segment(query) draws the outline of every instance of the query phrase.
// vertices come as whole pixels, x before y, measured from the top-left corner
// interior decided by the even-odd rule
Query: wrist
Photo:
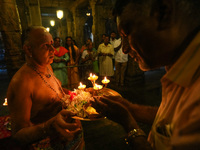
[[[126,119],[128,120],[123,123],[125,123],[124,126],[125,129],[128,134],[131,130],[135,129],[138,129],[139,127],[136,122],[134,118],[131,116],[130,116]]]
[[[136,129],[134,129],[130,131],[125,139],[126,144],[129,144],[133,141],[138,137],[142,137],[146,139],[146,135],[142,129],[138,128]]]
[[[51,133],[55,130],[53,130],[53,124],[54,120],[52,119],[49,120],[43,123],[42,128],[43,126],[43,134],[44,136],[48,136],[52,134]]]

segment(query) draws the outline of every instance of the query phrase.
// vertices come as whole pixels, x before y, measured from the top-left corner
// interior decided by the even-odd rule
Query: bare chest
[[[48,78],[44,77],[45,78],[38,77],[37,80],[35,80],[33,93],[32,98],[32,105],[31,114],[32,118],[37,118],[42,115],[43,115],[47,116],[42,118],[46,119],[55,115],[62,107],[62,102],[61,100],[64,94],[61,88],[62,88],[58,81],[55,77],[51,76],[53,77]],[[47,117],[48,116],[50,117]]]

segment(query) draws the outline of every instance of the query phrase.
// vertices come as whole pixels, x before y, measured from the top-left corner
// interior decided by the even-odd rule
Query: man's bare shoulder
[[[35,72],[30,68],[26,65],[23,65],[15,74],[12,78],[10,84],[9,83],[9,88],[11,88],[11,87],[15,89],[16,90],[20,88],[21,87],[28,87],[32,85],[35,77],[33,76],[35,76]]]

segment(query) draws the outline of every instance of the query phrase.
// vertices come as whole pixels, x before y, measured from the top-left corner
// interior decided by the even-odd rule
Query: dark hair
[[[61,40],[60,39],[60,37],[56,37],[55,36],[54,41],[57,39]]]
[[[92,39],[91,38],[87,38],[86,42],[88,40],[92,41]]]
[[[65,47],[68,51],[69,49],[69,47],[71,47],[72,53],[72,57],[75,62],[76,58],[76,54],[72,40],[73,40],[71,36],[67,36],[65,39]],[[69,46],[67,43],[67,39],[70,38],[71,40],[71,45]],[[70,56],[70,53],[69,54]]]
[[[104,36],[106,36],[106,34],[102,34],[102,38]]]
[[[109,34],[115,33],[116,35],[116,32],[115,31],[111,31],[111,33]]]
[[[187,19],[182,20],[186,22],[186,23],[198,25],[200,22],[200,18],[199,20],[200,14],[200,10],[199,12],[200,4],[200,0],[174,0],[176,6],[179,10],[180,14],[181,14],[187,18]],[[158,0],[152,0],[151,2],[146,0],[116,0],[112,14],[113,14],[115,20],[116,22],[116,17],[121,15],[125,7],[130,3],[135,3],[145,5],[156,3],[160,3],[162,1]],[[149,5],[150,8],[153,5]],[[179,17],[179,13],[178,16],[176,17]]]
[[[132,1],[130,0],[116,0],[116,2],[114,6],[113,12],[112,13],[115,19],[116,19],[116,17],[121,15],[123,11],[125,6]]]
[[[111,38],[110,37],[108,34],[105,34],[105,37]]]
[[[87,48],[90,44],[91,43],[92,43],[93,46],[93,42],[92,42],[90,42],[86,44]]]

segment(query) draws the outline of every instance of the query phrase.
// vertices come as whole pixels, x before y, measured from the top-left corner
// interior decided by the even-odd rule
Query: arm
[[[136,120],[136,121],[144,123],[152,124],[155,118],[158,108],[158,107],[147,106],[143,105],[134,104],[123,98],[118,96],[108,96],[110,97],[104,96],[106,97],[113,101],[118,102],[127,108],[132,115]]]
[[[74,44],[74,48],[76,52],[76,57],[75,64],[79,64],[78,63],[80,56],[79,50],[78,47],[77,48]]]
[[[128,109],[137,121],[140,122],[149,124],[153,124],[153,122],[155,118],[158,108],[158,107],[147,106],[143,105],[132,104],[127,106]]]
[[[67,139],[67,138],[71,138],[71,135],[73,131],[78,132],[80,129],[76,123],[67,123],[67,122],[71,115],[75,115],[74,114],[70,114],[70,112],[62,112],[62,111],[59,113],[54,117],[40,124],[33,124],[30,119],[31,117],[32,102],[32,98],[34,97],[31,86],[29,85],[33,85],[30,80],[26,80],[26,82],[23,82],[23,77],[21,80],[17,81],[11,81],[11,83],[9,86],[7,95],[8,99],[8,105],[11,116],[12,124],[11,122],[12,128],[12,134],[13,138],[17,140],[20,143],[24,145],[30,144],[40,140],[45,137],[49,135],[51,135],[52,131],[55,131]],[[69,129],[66,132],[65,129]]]
[[[139,129],[139,127],[137,124],[137,123],[133,117],[133,116],[124,105],[120,104],[119,102],[113,101],[110,100],[105,97],[104,98],[96,99],[95,102],[92,102],[92,106],[101,114],[108,117],[110,119],[122,125],[127,133],[134,129]],[[146,137],[142,136],[135,136],[137,137],[130,136],[128,142],[129,140],[129,144],[133,150],[148,150],[152,149],[149,143],[147,142]]]
[[[122,45],[122,43],[121,41],[120,45],[115,48],[114,49],[115,52],[119,51]]]

